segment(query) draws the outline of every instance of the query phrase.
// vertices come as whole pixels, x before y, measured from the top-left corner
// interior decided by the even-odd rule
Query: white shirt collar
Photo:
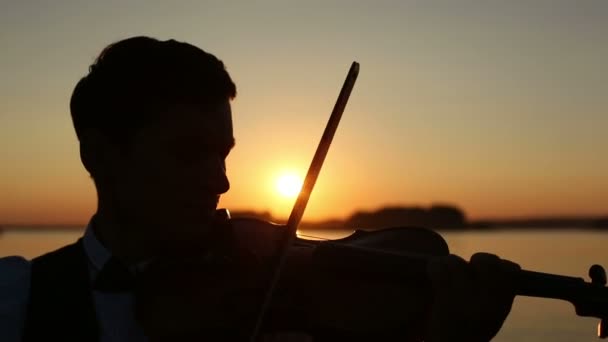
[[[83,238],[83,246],[86,253],[90,262],[93,267],[94,271],[100,271],[108,260],[111,258],[111,252],[106,248],[103,245],[97,238],[93,229],[91,220],[88,224],[85,231]]]
[[[104,266],[108,260],[112,257],[112,253],[102,244],[96,236],[93,227],[92,218],[87,225],[85,231],[83,238],[83,247],[91,265],[92,276],[95,276]],[[146,267],[149,263],[149,261],[144,261],[128,267],[131,272],[135,272],[140,271]]]

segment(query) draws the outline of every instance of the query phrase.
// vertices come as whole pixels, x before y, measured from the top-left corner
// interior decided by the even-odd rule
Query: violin
[[[250,218],[231,218],[228,210],[218,210],[216,221],[202,244],[196,242],[157,263],[153,263],[138,279],[140,286],[136,288],[136,313],[145,329],[160,341],[193,339],[202,337],[215,341],[260,341],[265,334],[283,331],[303,332],[317,341],[349,340],[362,341],[423,341],[429,334],[427,322],[436,296],[428,269],[433,259],[450,256],[449,247],[441,235],[427,228],[413,227],[395,227],[369,231],[358,230],[343,239],[324,241],[308,240],[297,237],[296,231],[358,74],[359,64],[353,62],[286,226]],[[605,339],[608,314],[608,292],[605,269],[594,264],[589,271],[591,283],[579,278],[511,268],[506,275],[515,285],[515,295],[567,300],[573,304],[577,315],[601,318],[597,335]],[[490,340],[496,329],[485,337]],[[163,313],[156,317],[159,308],[163,308]]]

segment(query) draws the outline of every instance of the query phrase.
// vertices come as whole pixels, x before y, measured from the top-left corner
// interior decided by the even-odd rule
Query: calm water
[[[452,252],[467,259],[475,252],[480,251],[490,252],[519,263],[525,269],[587,278],[587,271],[590,265],[598,263],[608,267],[608,233],[585,231],[544,231],[463,232],[442,234],[447,241]],[[596,341],[597,319],[577,317],[570,303],[551,300],[522,297],[517,297],[512,312],[501,331],[494,341]],[[0,238],[0,257],[10,255],[21,255],[30,258],[76,240],[82,232],[64,230],[43,232],[35,231],[21,231],[7,230]],[[336,233],[319,234],[315,231],[316,235],[339,237]]]

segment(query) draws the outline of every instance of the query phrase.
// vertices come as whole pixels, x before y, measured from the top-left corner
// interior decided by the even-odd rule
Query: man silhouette
[[[173,40],[161,41],[146,37],[133,37],[107,46],[74,89],[70,105],[75,131],[80,143],[80,158],[94,181],[98,197],[98,207],[87,226],[83,237],[73,244],[29,261],[19,257],[0,258],[0,340],[8,342],[25,341],[130,341],[171,340],[171,336],[158,336],[156,331],[172,331],[140,323],[135,313],[131,274],[146,267],[146,262],[167,252],[206,239],[206,227],[213,225],[219,196],[229,190],[225,160],[234,145],[230,102],[236,95],[236,88],[222,62],[212,55],[192,45]],[[434,259],[428,266],[436,295],[426,332],[427,341],[487,341],[495,335],[510,310],[513,298],[513,285],[509,277],[518,266],[486,254],[478,254],[468,263],[455,256]],[[192,331],[185,325],[171,328]]]

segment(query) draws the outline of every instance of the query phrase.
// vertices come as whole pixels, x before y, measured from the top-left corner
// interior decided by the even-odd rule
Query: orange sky
[[[339,1],[314,1],[303,3],[278,1],[239,6],[222,2],[180,2],[176,5],[136,2],[77,3],[57,1],[34,5],[25,3],[0,4],[2,54],[0,69],[0,223],[82,223],[89,218],[95,207],[94,188],[78,159],[77,141],[70,122],[68,102],[73,87],[102,48],[115,40],[141,34],[187,41],[221,57],[237,84],[239,94],[233,105],[237,145],[227,163],[233,187],[220,204],[231,209],[269,210],[278,215],[286,215],[292,201],[278,195],[273,184],[285,169],[304,175],[351,60],[361,62],[361,72],[304,219],[343,217],[357,209],[374,209],[386,204],[427,205],[438,202],[460,205],[471,218],[549,215],[608,215],[608,159],[606,155],[608,120],[608,46],[606,42],[608,3],[600,1],[550,1],[489,3],[484,1],[449,2]]]

